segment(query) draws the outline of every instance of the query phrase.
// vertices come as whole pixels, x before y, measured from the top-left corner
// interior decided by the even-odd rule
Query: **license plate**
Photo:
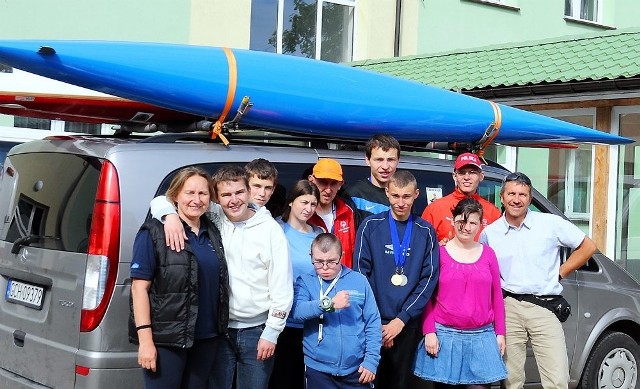
[[[7,301],[23,305],[40,310],[42,309],[44,293],[44,288],[39,286],[11,279],[9,279],[7,286],[5,297]]]

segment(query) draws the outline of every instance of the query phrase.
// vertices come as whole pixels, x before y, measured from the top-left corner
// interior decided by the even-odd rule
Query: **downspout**
[[[396,6],[395,23],[394,46],[394,57],[399,57],[400,51],[400,40],[401,18],[401,0],[396,0]]]

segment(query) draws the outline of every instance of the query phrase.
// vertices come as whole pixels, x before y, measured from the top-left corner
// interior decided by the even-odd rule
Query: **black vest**
[[[149,292],[153,338],[155,346],[164,346],[186,348],[193,346],[196,319],[198,312],[198,265],[194,254],[189,245],[185,241],[185,249],[179,253],[166,247],[163,223],[153,218],[140,228],[148,230],[154,243],[157,262],[155,274]],[[220,276],[219,305],[217,319],[218,334],[226,336],[229,317],[229,283],[228,270],[219,231],[206,216],[201,216],[201,228],[207,228],[209,237],[216,250],[219,261]],[[132,343],[139,344],[133,316],[132,304],[129,322],[129,338]],[[183,223],[185,229],[190,227]]]

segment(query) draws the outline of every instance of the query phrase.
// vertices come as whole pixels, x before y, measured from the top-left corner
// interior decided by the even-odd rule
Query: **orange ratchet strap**
[[[494,112],[494,122],[490,124],[485,132],[485,136],[483,136],[487,138],[482,140],[477,154],[480,158],[484,160],[484,156],[485,148],[490,145],[499,133],[502,119],[501,110],[498,104],[492,101],[488,101],[490,104]]]
[[[228,139],[222,134],[222,125],[231,108],[235,95],[237,84],[237,65],[235,57],[232,50],[225,47],[223,49],[227,59],[229,72],[228,90],[225,105],[223,111],[211,130],[211,139],[215,139],[218,135],[226,147],[229,143]]]

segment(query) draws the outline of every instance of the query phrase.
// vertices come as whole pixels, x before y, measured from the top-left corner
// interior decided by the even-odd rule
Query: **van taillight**
[[[88,258],[85,275],[80,330],[86,332],[94,330],[100,323],[103,318],[115,287],[119,258],[120,234],[120,206],[119,183],[117,172],[111,161],[104,161],[101,170],[91,226],[88,250]]]

